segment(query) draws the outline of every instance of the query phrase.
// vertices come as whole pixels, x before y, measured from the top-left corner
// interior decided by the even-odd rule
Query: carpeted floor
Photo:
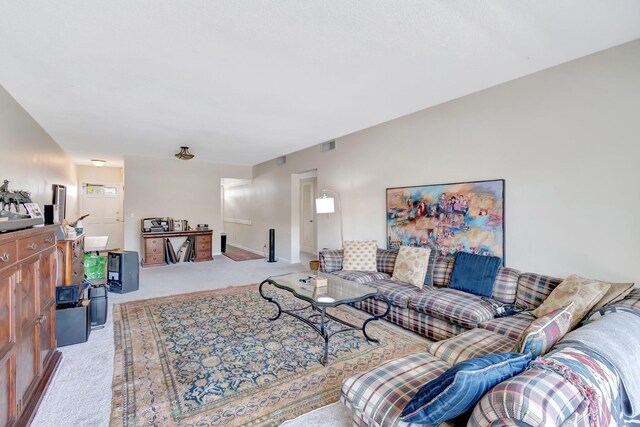
[[[113,304],[137,300],[206,290],[219,289],[238,284],[257,283],[269,276],[290,272],[307,270],[311,257],[303,258],[300,264],[289,264],[284,262],[268,263],[260,260],[237,263],[223,256],[216,256],[214,262],[188,263],[140,269],[140,291],[124,294],[109,294],[109,315],[104,328],[92,331],[88,342],[60,348],[63,359],[32,423],[32,427],[105,427],[109,425],[111,411],[114,350]],[[323,426],[346,427],[351,425],[350,414],[341,403],[337,403],[316,410],[284,424],[288,427],[318,427]],[[398,333],[410,334],[397,327]]]
[[[265,257],[243,249],[228,245],[227,245],[225,253],[223,255],[235,261],[245,261],[252,260],[265,259]]]
[[[305,324],[287,315],[273,321],[267,320],[276,313],[275,306],[260,298],[257,285],[253,285],[125,303],[115,307],[116,352],[111,426],[141,425],[153,420],[154,424],[163,426],[196,425],[202,427],[224,425],[278,426],[283,422],[337,401],[341,383],[345,377],[377,365],[385,360],[424,349],[423,340],[402,334],[381,322],[371,323],[367,329],[369,334],[381,340],[379,344],[367,342],[359,330],[334,335],[329,346],[329,364],[325,367],[318,361],[322,351],[322,340]],[[299,308],[306,305],[286,291],[270,288],[267,292],[284,307]],[[369,316],[348,306],[329,310],[336,316],[359,325]],[[343,325],[328,323],[329,330],[339,330]]]

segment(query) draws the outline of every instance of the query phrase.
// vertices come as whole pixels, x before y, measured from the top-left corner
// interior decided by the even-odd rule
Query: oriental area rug
[[[234,247],[228,245],[223,255],[235,261],[243,261],[252,260],[265,259],[265,257],[251,252],[246,250]]]
[[[341,383],[344,378],[372,367],[386,360],[425,349],[425,340],[406,334],[380,321],[368,323],[367,330],[370,336],[380,339],[380,344],[366,342],[360,331],[337,334],[330,341],[328,366],[318,362],[323,350],[323,341],[309,326],[285,314],[275,321],[267,320],[276,314],[275,306],[259,296],[257,284],[125,303],[114,306],[115,359],[111,426],[276,426],[285,421],[338,400]],[[287,292],[271,288],[266,292],[275,297],[284,308],[300,307],[302,303]],[[348,321],[361,323],[368,316],[347,306],[328,310]]]

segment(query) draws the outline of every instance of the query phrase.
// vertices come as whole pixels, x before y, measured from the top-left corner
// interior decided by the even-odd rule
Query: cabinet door
[[[17,414],[15,400],[15,356],[10,356],[0,363],[0,426],[5,426],[10,425],[15,421]]]
[[[41,373],[56,349],[55,324],[56,315],[55,310],[55,304],[52,303],[42,311],[40,319],[40,329],[39,333],[40,339],[40,349],[39,347],[40,355],[39,365]]]
[[[40,371],[39,342],[39,320],[40,310],[38,294],[39,257],[34,257],[33,260],[21,265],[17,273],[18,277],[16,284],[16,330],[17,334],[16,367],[16,396],[19,408],[27,401],[32,391],[32,386],[37,379]]]
[[[12,270],[0,273],[0,361],[6,355],[13,350],[15,343],[16,336],[15,313],[15,290],[14,286],[15,282],[15,269],[10,269]]]
[[[40,369],[42,370],[55,349],[56,349],[55,332],[55,284],[56,252],[54,247],[42,253],[39,268],[39,285],[40,313],[38,319],[40,323]]]
[[[46,251],[41,256],[39,271],[39,281],[38,283],[39,291],[40,306],[41,312],[51,304],[55,302],[55,291],[56,269],[56,251],[54,246]]]
[[[15,312],[15,269],[11,269],[0,273],[0,426],[5,426],[10,424],[14,421],[16,416],[15,397],[15,356],[13,355],[15,348],[16,331],[14,318]]]

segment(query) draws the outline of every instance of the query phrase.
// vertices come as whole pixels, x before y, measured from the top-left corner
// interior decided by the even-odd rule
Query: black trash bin
[[[225,233],[221,233],[221,252],[224,253],[226,252],[226,244],[227,234]]]

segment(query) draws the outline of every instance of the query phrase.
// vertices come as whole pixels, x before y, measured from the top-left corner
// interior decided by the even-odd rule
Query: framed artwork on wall
[[[500,257],[505,266],[505,180],[492,180],[392,188],[386,189],[387,227],[387,249],[395,249],[402,245],[418,247],[430,247],[445,255],[460,251]]]
[[[65,218],[66,212],[66,186],[62,185],[55,184],[51,187],[53,188],[53,198],[52,202],[55,207],[54,210],[54,223],[62,222]]]

